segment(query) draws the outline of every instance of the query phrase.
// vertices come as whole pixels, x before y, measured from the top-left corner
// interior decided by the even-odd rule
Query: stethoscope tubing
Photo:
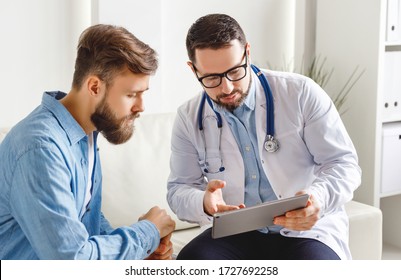
[[[254,65],[251,64],[251,67],[255,73],[258,77],[261,83],[264,90],[267,105],[266,122],[266,128],[267,136],[273,137],[274,135],[275,130],[274,123],[274,105],[272,92],[267,80],[259,68]]]

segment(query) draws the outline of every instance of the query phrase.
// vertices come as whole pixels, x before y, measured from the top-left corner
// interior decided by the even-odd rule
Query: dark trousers
[[[338,255],[328,246],[317,240],[305,238],[295,238],[285,237],[279,234],[265,234],[258,231],[254,231],[235,235],[216,239],[211,238],[211,229],[207,229],[184,247],[177,256],[178,260],[275,260],[339,260]]]

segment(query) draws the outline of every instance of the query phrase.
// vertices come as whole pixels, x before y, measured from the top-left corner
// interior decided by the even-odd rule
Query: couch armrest
[[[354,201],[351,201],[345,205],[346,211],[349,218],[349,244],[353,259],[360,260],[366,260],[370,259],[375,260],[380,260],[382,253],[382,214],[381,210],[375,207]]]

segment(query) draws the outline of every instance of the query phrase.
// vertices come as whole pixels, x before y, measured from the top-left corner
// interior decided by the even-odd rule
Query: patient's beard
[[[130,139],[133,134],[134,130],[134,119],[139,117],[139,113],[134,114],[118,119],[115,114],[107,103],[105,97],[97,107],[95,111],[91,116],[91,120],[96,127],[97,131],[101,132],[104,137],[112,144],[120,144],[124,143]]]

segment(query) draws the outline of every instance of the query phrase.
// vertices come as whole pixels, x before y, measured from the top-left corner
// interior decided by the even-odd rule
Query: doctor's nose
[[[221,86],[221,91],[226,94],[230,94],[234,88],[233,82],[229,80],[225,77],[223,77],[221,83],[220,88]]]

